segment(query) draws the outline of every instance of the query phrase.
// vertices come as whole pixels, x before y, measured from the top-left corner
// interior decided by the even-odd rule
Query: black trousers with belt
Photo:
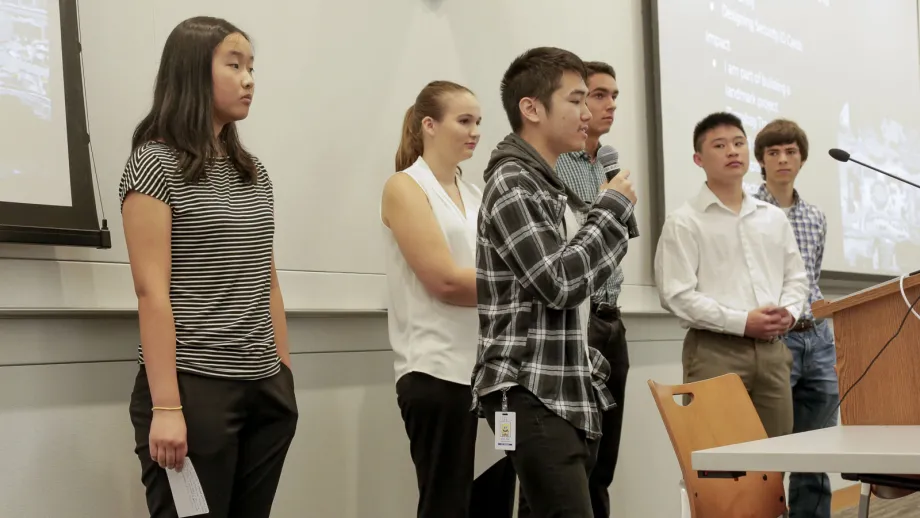
[[[605,412],[602,418],[602,435],[598,448],[597,459],[589,479],[589,486],[594,518],[609,518],[611,511],[609,496],[609,488],[612,482],[618,458],[623,420],[626,382],[629,368],[629,361],[625,327],[622,322],[619,309],[611,306],[592,304],[588,333],[589,345],[597,349],[610,363],[611,373],[606,384],[618,405]]]
[[[208,518],[268,518],[287,453],[295,433],[298,413],[294,390],[293,373],[282,363],[281,371],[272,377],[255,381],[228,380],[183,373],[178,374],[179,391],[187,430],[188,458],[192,461],[209,508]],[[150,456],[149,437],[152,414],[152,401],[145,367],[141,366],[135,382],[130,405],[130,415],[135,431],[136,453],[140,461],[148,508],[151,518],[176,518],[177,514],[166,472]]]
[[[602,415],[602,436],[599,443],[595,445],[593,464],[588,480],[588,488],[593,518],[609,518],[611,510],[609,495],[609,488],[612,482],[617,462],[622,428],[626,381],[629,368],[629,362],[626,338],[626,329],[622,321],[619,309],[613,306],[592,303],[588,331],[588,341],[590,346],[595,348],[609,361],[611,372],[606,384],[618,405],[607,411]],[[519,513],[521,517],[535,516],[522,491],[520,500]]]
[[[549,409],[534,395],[521,386],[515,386],[507,389],[507,411],[515,413],[516,450],[505,452],[520,480],[520,504],[517,515],[521,518],[592,518],[589,485],[589,476],[595,463],[599,441],[587,439],[586,434]],[[503,391],[495,391],[485,395],[480,399],[490,427],[495,431],[495,413],[502,408]]]

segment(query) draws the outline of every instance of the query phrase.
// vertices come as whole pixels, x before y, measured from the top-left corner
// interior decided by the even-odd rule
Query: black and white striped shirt
[[[267,171],[257,159],[258,181],[255,185],[243,181],[229,158],[222,157],[210,160],[201,181],[196,184],[186,183],[178,170],[178,156],[174,149],[162,143],[150,142],[134,150],[127,164],[118,190],[122,203],[129,192],[134,191],[154,197],[170,206],[172,215],[170,299],[176,327],[176,365],[178,371],[225,378],[258,379],[273,375],[280,369],[270,311],[271,262],[274,230],[274,207],[272,187]],[[143,365],[143,349],[138,346],[138,360]]]

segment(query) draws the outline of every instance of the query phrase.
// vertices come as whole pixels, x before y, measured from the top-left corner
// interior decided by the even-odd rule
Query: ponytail
[[[395,158],[395,171],[399,172],[407,169],[414,164],[423,152],[423,143],[421,133],[420,122],[416,118],[416,110],[414,104],[407,109],[404,119],[401,140]]]
[[[429,117],[436,121],[441,121],[444,113],[443,100],[445,94],[459,92],[467,92],[472,93],[468,88],[453,82],[440,80],[429,82],[417,96],[414,104],[408,108],[404,117],[401,140],[395,158],[396,172],[404,171],[414,164],[422,155],[424,151],[424,145],[421,124],[423,120]]]

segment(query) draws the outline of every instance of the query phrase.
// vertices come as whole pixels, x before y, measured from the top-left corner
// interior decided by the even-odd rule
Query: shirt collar
[[[724,204],[718,198],[711,190],[704,181],[698,194],[693,200],[693,204],[698,211],[702,212],[706,212],[711,206],[715,205],[733,214],[736,214]],[[754,198],[742,190],[743,197],[741,209],[737,216],[742,217],[753,212],[764,203]]]
[[[757,197],[764,201],[773,205],[779,207],[779,203],[767,188],[765,183],[760,186],[757,195]],[[804,203],[796,189],[793,189],[793,202],[791,208],[794,210]]]
[[[600,149],[601,145],[600,141],[598,141],[597,149],[595,151],[595,157],[593,158],[587,152],[587,150],[583,150],[571,153],[573,157],[581,159],[592,164],[596,162],[596,155],[598,150]]]

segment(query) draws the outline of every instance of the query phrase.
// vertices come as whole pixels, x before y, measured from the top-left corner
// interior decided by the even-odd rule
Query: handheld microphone
[[[829,150],[829,155],[836,160],[843,162],[851,161],[889,177],[895,179],[919,189],[920,189],[920,185],[907,180],[898,176],[885,171],[852,158],[848,152],[837,148],[833,148]]]
[[[604,145],[598,149],[597,155],[597,159],[604,171],[608,182],[614,178],[620,171],[620,168],[618,160],[618,151],[610,145]]]

